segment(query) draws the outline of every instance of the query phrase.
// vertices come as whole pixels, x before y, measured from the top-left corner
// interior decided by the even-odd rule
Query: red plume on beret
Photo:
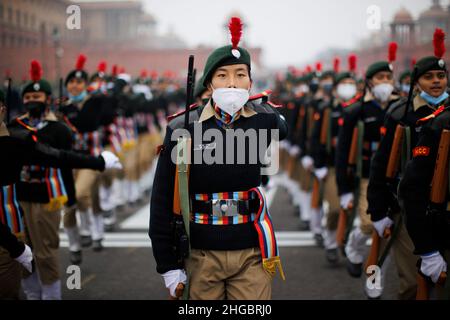
[[[31,60],[30,77],[33,82],[37,82],[41,80],[42,74],[43,73],[41,65],[39,61],[35,60],[33,60],[32,62]]]
[[[443,30],[439,28],[436,28],[433,38],[434,54],[437,58],[442,58],[444,55],[446,51],[444,40],[445,40],[445,34]]]
[[[75,69],[78,70],[83,70],[84,68],[85,63],[87,59],[85,55],[81,54],[78,57],[76,64],[76,65]]]
[[[321,62],[317,62],[316,65],[316,70],[317,72],[321,72],[322,70],[322,63]]]
[[[417,59],[413,58],[411,60],[411,69],[414,69],[415,66],[417,61],[415,60]]]
[[[306,70],[307,73],[311,73],[312,71],[312,67],[309,65],[307,65]]]
[[[333,69],[335,73],[338,73],[340,68],[340,59],[339,57],[335,57],[333,61]]]
[[[97,67],[97,71],[100,72],[101,72],[105,73],[107,68],[107,65],[105,61],[101,61],[98,65]]]
[[[155,80],[155,78],[156,80],[158,76],[158,72],[156,70],[152,70],[151,74],[151,78]]]
[[[240,18],[236,17],[232,17],[230,20],[229,25],[229,29],[231,36],[232,49],[237,49],[242,35],[242,23]]]
[[[120,67],[119,72],[121,74],[126,72],[125,68],[124,67]]]
[[[115,63],[115,65],[113,65],[112,70],[112,76],[117,76],[118,72],[118,67]]]
[[[392,42],[389,44],[388,55],[388,59],[389,63],[396,61],[396,58],[398,46],[396,42]]]
[[[354,54],[350,54],[348,57],[348,67],[350,72],[355,73],[356,73],[357,67],[357,56]]]
[[[140,75],[141,78],[147,78],[147,74],[148,76],[147,71],[146,69],[142,69]]]

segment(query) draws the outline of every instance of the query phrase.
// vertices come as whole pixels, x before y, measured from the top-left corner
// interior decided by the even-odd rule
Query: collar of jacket
[[[368,90],[364,98],[364,102],[369,102],[373,100],[375,100],[375,98],[370,91],[371,90]],[[395,100],[399,98],[399,96],[394,94],[390,94],[392,95],[390,96],[388,102]]]
[[[205,121],[214,116],[215,117],[219,120],[220,120],[220,118],[216,113],[213,108],[211,104],[211,100],[208,101],[208,102],[202,111],[202,112],[198,121],[201,122]],[[241,109],[240,117],[241,116],[248,118],[257,114],[257,112],[253,110],[253,109],[246,105]]]
[[[436,110],[436,107],[429,104],[418,94],[417,94],[414,99],[413,102],[413,108],[414,112],[423,107],[428,107],[434,110]],[[448,102],[448,98],[441,103],[438,105],[442,105],[447,103]]]

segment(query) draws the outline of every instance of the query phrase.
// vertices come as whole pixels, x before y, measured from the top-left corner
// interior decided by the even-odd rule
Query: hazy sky
[[[224,44],[226,40],[223,27],[226,19],[233,11],[238,11],[248,26],[243,36],[250,45],[262,47],[264,51],[263,62],[269,66],[285,66],[291,64],[299,64],[312,58],[320,51],[329,47],[348,48],[353,48],[361,38],[370,34],[366,24],[368,18],[367,9],[370,5],[376,5],[380,8],[382,22],[390,22],[394,15],[402,6],[408,9],[415,18],[431,5],[432,0],[270,0],[144,0],[147,11],[154,15],[157,20],[159,33],[166,33],[171,27],[189,46],[196,46],[202,44],[218,46]],[[449,5],[449,0],[444,0],[440,3],[445,6]]]

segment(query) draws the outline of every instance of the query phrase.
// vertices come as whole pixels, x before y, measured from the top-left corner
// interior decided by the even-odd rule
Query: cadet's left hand
[[[447,265],[443,258],[439,252],[435,252],[428,255],[422,255],[421,258],[422,261],[420,267],[420,271],[426,276],[430,277],[433,282],[437,283],[442,272],[447,272]]]
[[[14,259],[17,261],[29,272],[32,273],[32,267],[33,255],[31,250],[29,246],[25,244],[25,246],[24,250],[20,256]]]
[[[328,172],[328,171],[327,167],[324,167],[316,169],[314,171],[315,176],[320,180],[323,180],[327,174]]]
[[[171,270],[161,275],[163,276],[166,288],[169,289],[170,296],[174,298],[179,298],[176,293],[177,288],[180,283],[185,284],[186,284],[187,277],[185,271],[180,269],[176,269],[178,270]]]
[[[101,154],[105,162],[105,169],[122,169],[122,165],[120,162],[118,157],[111,152],[109,151],[103,151]]]
[[[394,223],[393,220],[388,217],[386,217],[382,219],[381,220],[373,222],[373,225],[377,232],[380,237],[383,238],[385,229],[390,228],[393,224]]]

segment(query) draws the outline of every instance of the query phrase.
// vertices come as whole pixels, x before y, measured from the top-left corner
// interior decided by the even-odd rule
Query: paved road
[[[90,249],[83,250],[84,260],[81,266],[81,290],[68,290],[65,284],[67,278],[66,269],[69,264],[66,236],[61,233],[61,267],[63,274],[63,299],[165,299],[167,294],[161,276],[156,273],[154,260],[151,249],[151,244],[147,234],[149,214],[148,199],[140,204],[119,210],[119,227],[113,232],[107,233],[105,243],[106,249],[98,254]],[[324,250],[315,246],[311,232],[299,232],[298,210],[292,206],[287,192],[282,186],[270,191],[267,197],[271,203],[270,208],[277,234],[283,265],[287,280],[283,282],[277,275],[273,284],[273,299],[366,299],[363,290],[364,278],[358,279],[351,278],[347,275],[343,257],[338,265],[330,266],[325,259]],[[396,285],[398,281],[394,267],[390,266],[387,272],[386,285],[382,299],[395,299]]]

